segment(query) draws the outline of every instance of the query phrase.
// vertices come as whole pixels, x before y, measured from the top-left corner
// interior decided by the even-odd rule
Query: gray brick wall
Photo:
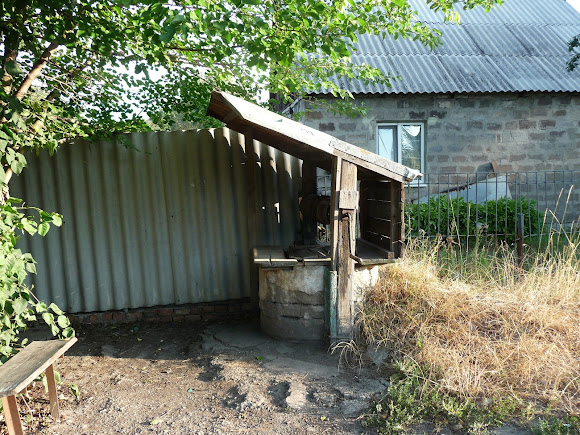
[[[580,168],[580,92],[575,94],[544,94],[540,93],[518,94],[428,95],[404,96],[371,96],[357,97],[357,102],[364,104],[368,110],[368,116],[354,119],[314,109],[306,112],[303,123],[371,151],[376,151],[377,123],[415,121],[423,122],[425,126],[425,150],[426,172],[473,172],[492,161],[497,161],[500,171],[524,171],[571,170]]]

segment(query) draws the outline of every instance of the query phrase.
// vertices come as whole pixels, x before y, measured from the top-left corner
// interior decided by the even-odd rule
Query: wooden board
[[[0,367],[0,397],[3,397],[17,394],[32,382],[36,377],[47,369],[53,362],[67,351],[77,341],[77,337],[66,340],[33,341],[29,344],[21,351]]]
[[[282,247],[278,246],[258,246],[253,249],[253,263],[262,267],[292,267],[298,264],[298,260],[291,258],[287,258]]]

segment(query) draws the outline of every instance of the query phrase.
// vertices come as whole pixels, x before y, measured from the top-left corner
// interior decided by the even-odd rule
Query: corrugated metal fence
[[[38,298],[54,302],[71,313],[226,300],[251,296],[249,280],[249,247],[247,225],[247,190],[243,136],[227,129],[135,134],[127,137],[139,151],[127,149],[116,143],[80,143],[62,147],[54,157],[29,158],[29,167],[11,185],[11,195],[25,199],[28,204],[64,214],[64,227],[51,230],[45,239],[38,236],[22,238],[21,249],[32,253],[37,262],[38,275],[33,278]],[[298,197],[301,181],[301,161],[255,141],[254,146],[260,167],[256,170],[257,206],[259,211],[258,244],[291,245],[299,224]]]

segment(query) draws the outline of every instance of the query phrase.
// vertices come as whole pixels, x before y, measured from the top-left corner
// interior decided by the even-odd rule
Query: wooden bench
[[[23,431],[15,395],[21,392],[45,370],[49,394],[51,416],[59,418],[58,401],[53,363],[61,356],[76,342],[76,337],[68,340],[59,340],[37,341],[32,342],[17,354],[0,367],[0,392],[6,424],[10,435],[22,435]]]

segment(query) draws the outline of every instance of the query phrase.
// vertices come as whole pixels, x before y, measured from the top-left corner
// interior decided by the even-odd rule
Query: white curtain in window
[[[420,170],[421,166],[421,125],[401,125],[401,163],[406,166]]]

